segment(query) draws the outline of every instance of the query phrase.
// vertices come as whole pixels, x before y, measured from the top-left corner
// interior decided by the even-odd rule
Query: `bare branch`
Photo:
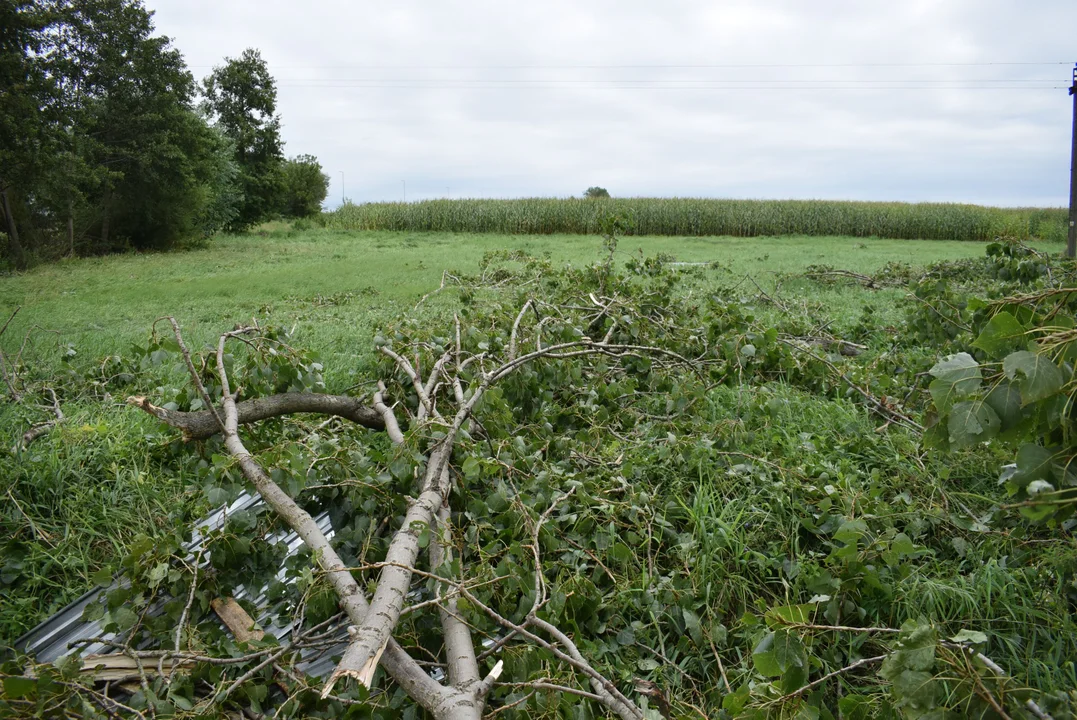
[[[64,422],[65,417],[61,409],[55,393],[52,388],[45,388],[51,397],[52,401],[52,410],[55,416],[54,420],[32,426],[31,428],[24,433],[21,439],[21,444],[23,448],[27,447],[38,438],[48,433],[56,426]]]
[[[860,659],[842,668],[835,670],[800,688],[778,699],[776,702],[781,703],[801,695],[817,687],[832,678],[866,665],[883,661],[888,655],[884,654],[878,656]]]
[[[2,336],[7,329],[10,323],[14,318],[21,310],[21,306],[17,306],[12,312],[8,319],[4,323],[2,327],[0,327],[0,336]]]
[[[479,673],[474,644],[470,631],[466,624],[460,620],[456,592],[452,592],[439,603],[439,613],[442,629],[450,684],[462,691],[468,691],[474,684],[479,682]],[[444,503],[437,513],[437,530],[433,537],[429,547],[431,569],[435,570],[452,564],[450,516],[449,508]],[[439,584],[436,591],[440,598],[442,588]],[[475,699],[482,702],[481,696]]]
[[[394,360],[397,365],[410,379],[419,400],[419,407],[417,418],[419,422],[423,421],[427,415],[438,416],[438,415],[417,371],[408,360],[397,353],[387,346],[382,346],[378,349],[384,354]],[[432,373],[432,379],[436,379],[437,365]]]
[[[386,426],[382,414],[375,408],[364,405],[360,399],[349,396],[312,393],[284,393],[261,398],[256,398],[236,403],[238,425],[248,424],[271,418],[300,413],[315,413],[337,416],[373,430],[385,430]],[[207,439],[220,432],[214,415],[208,410],[193,412],[176,411],[156,406],[143,397],[136,396],[128,398],[128,403],[138,407],[169,425],[181,430],[186,441]]]
[[[168,316],[168,320],[171,326],[192,380],[198,391],[207,409],[211,412],[219,430],[223,430],[224,422],[213,403],[192,361],[190,352],[185,344],[178,324],[173,316]]]
[[[386,390],[384,383],[380,381],[378,383],[378,390],[375,394],[373,400],[373,405],[374,409],[379,415],[382,420],[382,424],[391,441],[395,444],[400,445],[404,444],[404,439],[394,412],[390,407],[385,404],[384,397]]]
[[[461,588],[461,593],[474,605],[504,627],[548,651],[560,660],[579,670],[588,676],[596,694],[600,696],[602,704],[625,720],[642,720],[644,716],[641,710],[621,693],[612,682],[599,673],[583,658],[575,644],[563,633],[555,627],[536,617],[530,615],[523,626],[512,622],[498,613],[465,589]],[[558,644],[551,643],[527,629],[526,625],[533,625],[553,636]]]
[[[516,317],[511,330],[508,357],[509,361],[516,359],[517,345],[517,334],[521,322],[528,309],[533,306],[533,300],[529,299],[520,310]]]

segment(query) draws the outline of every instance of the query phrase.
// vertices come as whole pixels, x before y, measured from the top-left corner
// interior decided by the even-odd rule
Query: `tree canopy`
[[[222,228],[239,229],[280,214],[294,215],[315,213],[324,195],[318,162],[309,155],[296,158],[287,194],[274,81],[258,52],[252,49],[216,68],[200,88],[206,94],[200,108],[196,104],[199,87],[171,39],[155,34],[152,16],[141,0],[4,0],[0,5],[0,134],[0,229],[7,236],[0,253],[13,268],[24,268],[31,258],[170,247],[187,239],[209,236]]]
[[[281,210],[285,189],[283,143],[280,136],[280,116],[276,114],[276,84],[258,50],[248,48],[237,58],[226,58],[224,65],[215,68],[203,83],[204,100],[203,107],[209,116],[234,143],[234,155],[239,168],[239,181],[243,195],[235,218],[229,225],[230,229],[243,229]]]
[[[318,214],[327,195],[331,177],[323,172],[321,165],[313,155],[300,155],[285,162],[283,168],[283,193],[282,212],[285,216],[297,218],[308,217]]]

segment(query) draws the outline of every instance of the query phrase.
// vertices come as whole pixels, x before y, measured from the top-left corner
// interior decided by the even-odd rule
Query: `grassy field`
[[[29,273],[0,280],[0,314],[24,308],[8,330],[7,345],[34,324],[55,332],[64,343],[74,343],[76,352],[89,357],[111,354],[145,338],[155,318],[174,314],[192,338],[206,342],[223,328],[256,316],[280,323],[299,323],[306,343],[328,356],[365,352],[375,325],[411,306],[439,285],[443,269],[474,272],[485,252],[514,248],[536,255],[549,254],[555,262],[582,264],[598,261],[602,253],[599,237],[568,235],[512,236],[484,234],[306,231],[277,227],[262,235],[224,236],[202,250],[164,254],[120,255],[63,262],[40,267]],[[658,236],[623,238],[617,256],[668,254],[683,262],[716,262],[725,268],[724,279],[749,274],[764,286],[773,286],[775,273],[797,273],[814,264],[830,264],[858,272],[873,272],[890,261],[916,265],[983,254],[981,244],[937,241],[902,241],[837,237],[772,237],[754,238]],[[863,294],[843,289],[823,290],[815,287],[812,296],[842,318],[857,314]]]
[[[269,227],[260,234],[219,238],[204,249],[166,254],[125,255],[61,262],[0,281],[0,315],[22,307],[0,343],[10,358],[29,330],[26,364],[53,373],[87,373],[108,357],[126,354],[132,345],[145,345],[155,318],[175,315],[193,348],[210,341],[221,331],[251,318],[295,328],[295,342],[322,355],[329,390],[344,390],[371,352],[374,329],[407,312],[418,317],[439,312],[451,301],[449,293],[433,297],[416,312],[411,308],[440,283],[443,268],[474,274],[485,252],[518,248],[537,255],[548,253],[558,263],[590,264],[600,258],[601,239],[591,236],[518,236],[312,231],[298,233],[285,226]],[[134,537],[180,518],[190,518],[205,509],[199,492],[190,491],[194,466],[172,467],[159,451],[154,422],[124,406],[122,397],[104,396],[64,400],[65,426],[14,459],[13,473],[1,482],[0,494],[9,496],[0,531],[7,538],[34,538],[8,553],[6,561],[19,579],[18,590],[0,610],[0,643],[8,641],[91,586],[90,575],[110,563]],[[744,239],[720,238],[635,237],[622,241],[618,255],[669,253],[682,262],[717,262],[706,282],[749,285],[748,275],[765,288],[773,288],[778,273],[798,273],[811,264],[829,263],[860,272],[872,272],[892,261],[916,265],[982,254],[982,246],[971,243],[792,237]],[[802,294],[840,322],[853,322],[865,301],[889,311],[903,291],[863,292],[857,288],[825,287],[793,280],[785,282],[783,292]],[[49,418],[46,408],[28,403],[0,405],[3,447],[13,447],[29,425]]]
[[[375,332],[406,317],[433,328],[462,303],[458,292],[435,293],[445,271],[474,276],[487,252],[512,250],[550,257],[554,265],[592,266],[607,257],[601,237],[577,235],[518,235],[332,231],[277,224],[248,235],[222,237],[198,250],[66,261],[0,280],[0,323],[18,306],[22,308],[0,341],[9,360],[28,336],[19,371],[30,389],[24,402],[0,404],[0,482],[0,593],[0,648],[120,568],[119,561],[142,536],[159,537],[187,527],[207,511],[206,478],[215,462],[124,402],[130,393],[173,399],[189,381],[176,359],[157,362],[145,351],[155,319],[174,314],[192,348],[200,348],[239,322],[292,328],[289,344],[319,354],[328,391],[362,393],[373,372]],[[680,460],[656,460],[649,442],[629,452],[639,466],[654,462],[655,491],[679,498],[670,506],[694,537],[691,582],[707,589],[705,608],[739,637],[724,653],[737,677],[751,677],[751,628],[737,624],[741,615],[809,593],[793,575],[781,576],[800,590],[775,585],[776,559],[803,540],[795,505],[824,485],[790,478],[828,477],[848,495],[850,516],[863,514],[879,532],[908,532],[928,549],[892,578],[895,594],[872,605],[872,622],[896,626],[909,617],[929,616],[951,628],[984,628],[998,641],[996,659],[1032,688],[1063,688],[1075,672],[1062,579],[1074,561],[1072,543],[1061,533],[1030,528],[1019,519],[1001,515],[972,531],[967,520],[991,517],[999,466],[1010,460],[1006,453],[984,445],[954,457],[924,449],[919,436],[898,428],[883,429],[853,391],[824,373],[787,382],[746,377],[710,387],[679,430],[689,441]],[[799,335],[826,332],[868,345],[864,356],[839,361],[862,382],[905,398],[906,408],[922,421],[920,379],[938,358],[936,346],[909,339],[907,288],[866,289],[855,283],[827,283],[803,277],[813,264],[873,275],[892,262],[919,269],[938,261],[984,258],[984,243],[791,236],[758,238],[653,236],[621,238],[615,260],[664,254],[686,264],[678,297],[714,297],[711,331],[719,344],[740,343],[767,326]],[[18,438],[30,425],[50,419],[44,387],[56,389],[67,421],[23,450]],[[778,474],[744,484],[723,449],[764,460]],[[758,356],[759,367],[782,360],[774,347]],[[479,293],[495,305],[501,290]],[[296,418],[295,427],[313,430],[305,418]],[[1038,246],[1057,253],[1057,243]]]

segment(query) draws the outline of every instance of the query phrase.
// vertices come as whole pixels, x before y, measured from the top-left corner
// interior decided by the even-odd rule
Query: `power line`
[[[830,91],[834,90],[861,91],[909,90],[930,91],[955,90],[964,91],[1037,91],[1066,89],[1068,86],[984,86],[902,85],[852,86],[844,85],[822,86],[796,85],[737,85],[660,86],[616,85],[570,86],[566,85],[455,85],[433,84],[344,84],[332,85],[303,84],[297,85],[281,84],[277,87],[321,89],[370,89],[393,90],[410,89],[445,90],[604,90],[671,91],[695,91],[704,90],[737,91],[786,90],[805,91]]]
[[[577,69],[727,69],[750,68],[867,68],[890,67],[979,67],[1002,66],[1044,66],[1071,65],[1071,61],[1008,61],[1004,62],[932,62],[910,63],[880,62],[856,63],[738,63],[716,64],[615,64],[515,65],[273,65],[274,69],[345,69],[368,70],[494,70]],[[215,65],[188,65],[192,68],[211,68]]]
[[[1058,83],[1056,78],[979,79],[971,78],[949,79],[842,79],[838,78],[822,79],[713,79],[698,78],[684,79],[671,78],[653,79],[600,78],[584,79],[562,78],[528,79],[434,78],[289,78],[279,78],[278,83],[388,83],[485,84],[638,84],[690,84],[694,83],[729,84],[823,84],[831,83],[850,84],[894,84],[898,83],[911,84],[999,83],[1019,84],[1046,83]]]

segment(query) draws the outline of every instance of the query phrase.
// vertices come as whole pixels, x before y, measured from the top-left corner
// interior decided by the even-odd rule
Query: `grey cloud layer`
[[[197,76],[249,45],[261,49],[278,81],[287,152],[316,154],[333,177],[332,202],[340,200],[340,170],[345,171],[346,195],[358,201],[400,198],[405,179],[409,197],[571,195],[599,183],[618,195],[833,198],[964,201],[1014,205],[1063,205],[1068,195],[1070,100],[1064,90],[952,89],[985,82],[1026,87],[1041,79],[1068,86],[1070,65],[920,65],[916,63],[1038,63],[1074,60],[1071,29],[1077,25],[1077,2],[1060,1],[852,0],[705,2],[374,2],[149,0],[160,32],[173,37]],[[698,89],[718,81],[726,89]],[[745,67],[754,64],[799,67]]]

